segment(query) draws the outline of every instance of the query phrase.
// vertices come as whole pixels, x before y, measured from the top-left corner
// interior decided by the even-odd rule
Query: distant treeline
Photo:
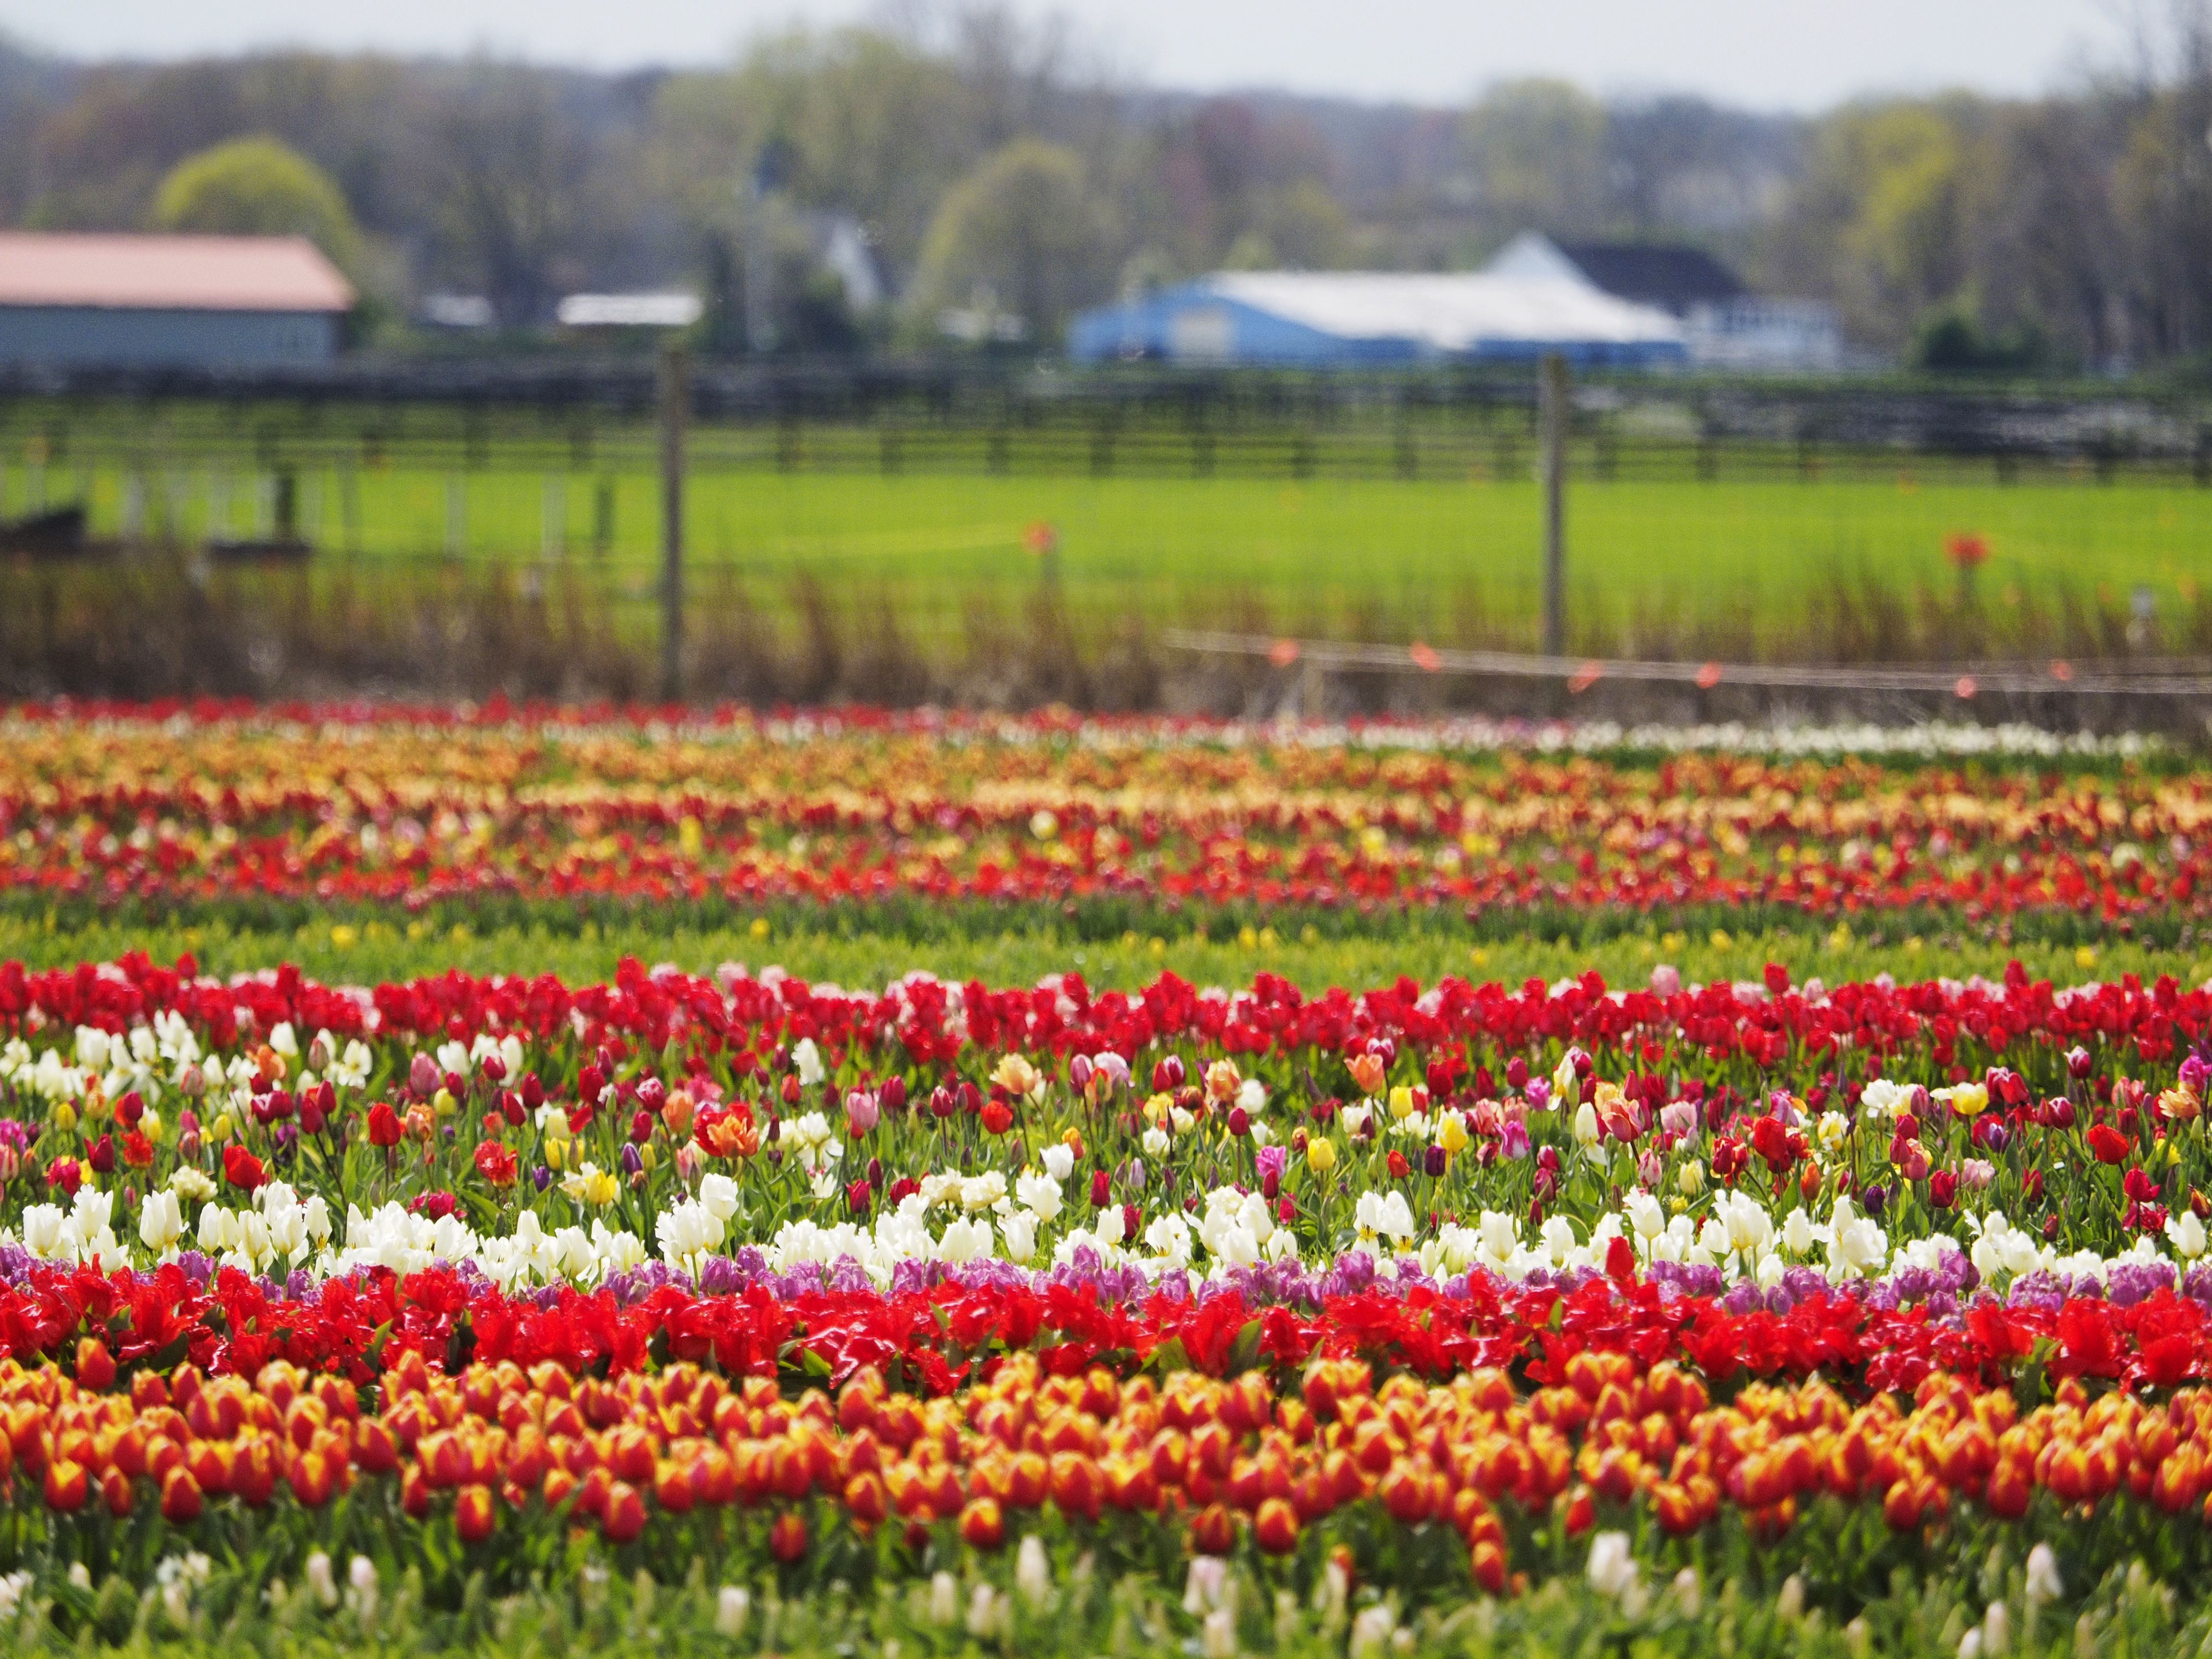
[[[1072,310],[1137,287],[1222,267],[1464,269],[1530,227],[1565,240],[1635,239],[1705,246],[1769,292],[1832,301],[1856,343],[1929,368],[2033,373],[2203,364],[2212,348],[2212,18],[2190,3],[2131,61],[2038,100],[1960,94],[1855,102],[1812,118],[1754,114],[1683,96],[1601,100],[1559,82],[1504,82],[1455,110],[1261,94],[1203,98],[1122,82],[1070,31],[993,10],[920,12],[925,21],[763,36],[724,70],[595,75],[488,58],[426,60],[289,52],[163,64],[69,63],[0,47],[0,222],[40,228],[301,228],[322,239],[363,289],[365,337],[408,339],[431,293],[489,300],[495,337],[527,338],[566,292],[683,283],[708,298],[700,345],[718,354],[856,352],[941,339],[947,325],[1024,352],[1054,342]]]

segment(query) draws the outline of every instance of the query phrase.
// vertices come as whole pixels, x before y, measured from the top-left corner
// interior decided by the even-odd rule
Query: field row
[[[52,1629],[203,1637],[265,1588],[305,1630],[357,1640],[403,1607],[465,1622],[471,1597],[541,1595],[683,1564],[725,1638],[769,1647],[786,1599],[817,1620],[857,1595],[878,1632],[997,1644],[1055,1609],[1096,1626],[1104,1595],[1217,1653],[1351,1639],[1356,1651],[1571,1578],[1589,1616],[1686,1640],[1763,1582],[1773,1619],[1906,1617],[1915,1571],[1981,1583],[1963,1614],[1996,1643],[2043,1618],[2098,1634],[2176,1618],[2149,1589],[2201,1573],[2212,1550],[2212,1199],[2204,1113],[2212,993],[2160,981],[1795,985],[1778,966],[1750,984],[1395,984],[1308,997],[1268,975],[1230,994],[1162,977],[1137,994],[1094,993],[1074,974],[1000,990],[912,975],[873,995],[732,969],[707,979],[629,963],[607,984],[460,975],[345,988],[282,969],[225,980],[137,957],[42,973],[0,965],[0,1472],[18,1491],[4,1616],[29,1604]]]
[[[1836,919],[1910,911],[2186,922],[2202,915],[2212,798],[2202,776],[2120,761],[2069,772],[1683,753],[1651,763],[1421,747],[1419,729],[1383,730],[1372,747],[1318,744],[1299,731],[1140,721],[733,719],[665,732],[617,720],[463,726],[336,713],[315,720],[38,715],[12,721],[0,759],[0,890],[27,902],[161,907],[303,902],[330,907],[569,903],[692,908],[952,902],[1122,909],[1143,921],[1186,908],[1514,915],[1542,910],[1660,914],[1719,907]]]
[[[731,968],[711,980],[626,963],[612,985],[447,975],[348,991],[283,972],[223,981],[136,958],[116,968],[0,974],[0,1093],[13,1125],[8,1221],[34,1258],[159,1263],[184,1253],[255,1273],[466,1264],[496,1285],[601,1284],[635,1272],[831,1273],[884,1287],[986,1259],[1036,1272],[1085,1261],[1148,1277],[1263,1271],[1288,1292],[1321,1299],[1343,1273],[1522,1280],[1629,1267],[1760,1297],[1862,1280],[1887,1296],[1996,1290],[2014,1301],[2116,1282],[2197,1294],[2212,1159],[2198,1127],[2212,992],[2131,981],[2058,992],[2014,968],[2004,982],[1794,986],[1778,966],[1753,985],[1686,986],[1662,969],[1649,990],[1610,993],[1598,975],[1513,990],[1455,979],[1309,998],[1271,975],[1232,996],[1164,975],[1139,994],[1092,991],[1074,974],[1003,992],[910,974],[876,996]]]

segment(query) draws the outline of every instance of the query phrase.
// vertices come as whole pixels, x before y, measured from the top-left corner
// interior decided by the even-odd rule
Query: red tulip
[[[472,1484],[463,1487],[457,1492],[454,1516],[456,1530],[464,1544],[478,1543],[489,1537],[494,1529],[495,1513],[494,1495],[487,1486]]]
[[[2130,1141],[2116,1129],[2106,1123],[2094,1123],[2086,1133],[2089,1150],[2099,1162],[2110,1165],[2117,1165],[2126,1158],[2130,1151]]]
[[[1300,1529],[1297,1514],[1291,1504],[1281,1498],[1268,1498],[1261,1501],[1255,1516],[1254,1537],[1261,1548],[1270,1554],[1288,1554],[1296,1549]]]
[[[769,1530],[769,1548],[775,1559],[786,1565],[795,1564],[805,1555],[809,1544],[808,1529],[804,1517],[799,1512],[787,1510],[776,1517]]]
[[[607,1487],[602,1525],[604,1534],[610,1542],[619,1545],[634,1540],[644,1528],[647,1516],[642,1498],[635,1487],[626,1481],[615,1480]]]
[[[161,1479],[161,1509],[164,1520],[173,1525],[184,1526],[197,1519],[203,1507],[201,1489],[190,1471],[180,1465],[170,1468]]]

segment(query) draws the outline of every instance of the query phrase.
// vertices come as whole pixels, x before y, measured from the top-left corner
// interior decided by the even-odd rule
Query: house
[[[1524,362],[1554,351],[1581,365],[1640,368],[1680,362],[1686,356],[1680,324],[1660,311],[1615,299],[1580,281],[1492,274],[1328,273],[1279,271],[1218,273],[1079,314],[1070,325],[1068,350],[1076,361],[1164,360],[1182,363],[1322,368],[1460,362]]]
[[[1525,232],[1508,244],[1484,269],[1491,275],[1580,283],[1619,300],[1664,312],[1681,325],[1688,360],[1693,366],[1751,371],[1832,371],[1843,367],[1844,353],[1838,320],[1832,308],[1819,301],[1755,295],[1736,273],[1703,250],[1684,246],[1633,243],[1556,242],[1538,232]]]
[[[257,368],[321,363],[335,356],[342,344],[343,321],[356,300],[352,286],[309,241],[297,237],[46,234],[0,232],[0,364],[106,368]]]

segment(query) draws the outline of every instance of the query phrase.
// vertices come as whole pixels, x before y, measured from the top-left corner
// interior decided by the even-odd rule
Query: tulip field
[[[941,715],[204,707],[23,708],[0,714],[0,1649],[930,1654],[2128,1654],[2203,1651],[2212,1630],[2212,938],[2203,942],[2212,779],[2184,751],[2022,733],[1608,734],[1413,724],[1337,729]]]

